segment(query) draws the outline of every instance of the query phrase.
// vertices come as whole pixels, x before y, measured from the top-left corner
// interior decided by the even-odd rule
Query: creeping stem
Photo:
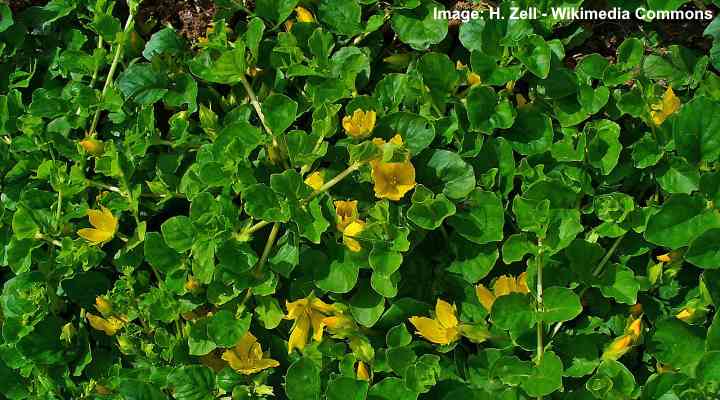
[[[126,22],[123,33],[123,37],[117,45],[114,57],[101,94],[101,101],[104,99],[111,84],[118,65],[123,53],[126,40],[128,40],[128,35],[133,24],[133,20],[134,16],[130,13]],[[97,127],[101,110],[99,107],[94,115],[88,135],[92,135]]]
[[[254,269],[253,274],[256,276],[260,276],[263,268],[267,261],[278,234],[280,226],[280,222],[275,222],[272,227],[271,231],[268,237],[262,254],[260,259]]]
[[[542,312],[544,308],[543,303],[543,262],[544,264],[543,255],[543,243],[542,239],[538,239],[537,278],[537,283],[536,287],[537,295],[537,311]],[[539,365],[542,361],[544,350],[543,335],[544,337],[544,327],[541,319],[537,321],[537,351],[536,364]],[[538,400],[542,400],[543,396],[538,396]]]

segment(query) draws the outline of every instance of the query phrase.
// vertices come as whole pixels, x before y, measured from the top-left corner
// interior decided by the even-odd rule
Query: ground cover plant
[[[668,20],[456,19],[433,19],[434,10],[489,10],[534,5],[545,11],[562,6],[647,8],[714,15],[712,1],[496,2],[409,0],[185,0],[180,1],[28,0],[0,4],[0,399],[288,399],[292,400],[535,399],[714,399],[720,392],[720,163],[720,19]]]

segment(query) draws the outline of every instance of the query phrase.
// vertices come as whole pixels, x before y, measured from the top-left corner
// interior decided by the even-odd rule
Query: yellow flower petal
[[[652,109],[651,114],[654,124],[657,126],[661,125],[669,116],[678,111],[681,105],[680,99],[675,94],[671,87],[668,87],[660,102],[651,106]]]
[[[676,314],[676,318],[681,320],[685,322],[690,322],[695,313],[695,309],[688,307],[684,307],[680,312]]]
[[[491,310],[495,300],[495,297],[493,293],[483,285],[479,284],[475,288],[478,299],[482,305],[489,313]]]
[[[358,206],[358,200],[346,201],[339,200],[334,202],[335,207],[336,211],[336,226],[338,230],[342,232],[350,223],[357,219],[358,215],[357,204]]]
[[[95,302],[95,307],[101,314],[106,315],[111,314],[112,312],[112,304],[106,299],[102,297],[98,296],[97,295]]]
[[[104,207],[101,207],[101,211],[89,209],[87,212],[90,224],[97,229],[108,232],[114,232],[117,227],[117,219],[115,218],[110,210]]]
[[[314,297],[310,302],[310,306],[315,310],[319,311],[323,313],[330,313],[337,312],[337,308],[333,305],[326,303],[322,300],[316,297]]]
[[[376,162],[372,163],[372,175],[374,183],[374,191],[377,198],[384,198],[395,201],[399,201],[406,193],[414,188],[416,184],[415,179],[415,169],[413,165],[410,161],[404,162]]]
[[[447,331],[438,321],[430,318],[414,316],[408,320],[414,325],[417,330],[417,333],[429,341],[438,344],[449,344],[450,340],[448,336]]]
[[[95,156],[101,156],[104,152],[104,144],[103,142],[91,137],[89,137],[79,142],[79,143],[88,154]]]
[[[296,319],[291,332],[288,342],[288,354],[292,353],[293,349],[303,350],[308,340],[310,332],[310,318],[306,315],[302,315]]]
[[[435,310],[436,318],[444,328],[448,329],[458,327],[458,320],[456,316],[456,310],[454,306],[445,301],[441,299],[437,299]]]
[[[370,375],[368,370],[365,364],[362,360],[358,362],[357,371],[357,378],[361,380],[370,381]]]
[[[631,322],[626,330],[626,334],[630,334],[634,341],[635,340],[640,336],[642,329],[642,318],[637,318]]]
[[[260,343],[258,343],[256,338],[249,332],[247,332],[234,348],[226,350],[222,355],[222,359],[228,362],[232,369],[246,375],[256,373],[265,369],[278,366],[280,364],[274,359],[264,358]]]
[[[110,317],[107,319],[88,313],[86,316],[91,326],[92,327],[97,330],[102,331],[109,336],[113,336],[123,327],[124,323],[119,319],[114,317]]]
[[[295,10],[297,17],[298,22],[306,23],[310,23],[315,22],[315,19],[312,13],[308,10],[303,7],[299,6],[294,9]]]
[[[351,116],[345,116],[342,121],[343,128],[346,130],[347,135],[355,139],[361,139],[369,136],[374,128],[377,116],[375,111],[365,111],[360,109],[356,109]]]
[[[312,188],[317,191],[321,189],[325,182],[324,179],[324,173],[320,171],[316,171],[309,175],[304,181],[304,183]]]
[[[94,245],[99,245],[108,242],[115,236],[107,232],[95,229],[89,228],[84,228],[79,230],[78,231],[78,235],[89,242]]]
[[[358,237],[365,227],[364,221],[358,219],[352,222],[344,229],[343,234],[343,241],[346,246],[350,251],[354,252],[358,252],[362,250],[362,245],[354,238]]]
[[[516,292],[521,293],[529,293],[529,288],[527,284],[527,272],[523,272],[517,277],[516,284]]]
[[[469,72],[467,79],[468,83],[470,86],[474,86],[480,84],[481,82],[481,77],[477,74],[473,72],[471,72],[470,74]]]
[[[313,330],[313,340],[318,342],[322,340],[325,325],[323,321],[325,317],[322,313],[316,312],[312,312],[310,318],[311,323]]]
[[[288,311],[287,315],[286,315],[285,319],[296,319],[305,313],[307,308],[309,304],[309,300],[307,298],[303,298],[292,302],[286,302],[286,307]]]
[[[630,335],[623,335],[613,340],[603,353],[602,356],[603,359],[609,359],[616,360],[621,357],[629,350],[632,345],[633,339]]]
[[[510,276],[504,275],[499,277],[498,277],[493,286],[493,290],[496,297],[500,297],[515,292],[516,287],[516,283],[515,278]]]

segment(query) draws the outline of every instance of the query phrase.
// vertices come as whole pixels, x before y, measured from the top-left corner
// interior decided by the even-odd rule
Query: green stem
[[[240,81],[247,93],[250,100],[251,105],[255,110],[258,116],[263,127],[266,131],[273,139],[273,144],[277,146],[277,142],[271,130],[268,125],[264,114],[262,111],[261,106],[254,91],[244,75],[240,79]]]
[[[538,241],[537,275],[537,284],[536,288],[537,292],[537,311],[541,312],[544,310],[543,299],[543,243],[541,238]],[[544,353],[544,326],[542,321],[538,321],[536,334],[537,338],[537,351],[536,364],[540,366]],[[537,399],[542,400],[544,396],[538,396]]]
[[[363,163],[357,162],[352,164],[332,179],[327,182],[319,189],[300,202],[304,205],[320,194],[325,192],[337,184],[350,174],[359,169],[362,164]],[[272,222],[266,221],[261,221],[239,232],[238,236],[250,235],[270,224]]]
[[[267,240],[262,254],[260,259],[254,269],[253,274],[254,276],[258,277],[262,275],[262,270],[267,261],[278,234],[280,226],[280,222],[275,222],[272,228]]]
[[[103,101],[108,91],[111,84],[118,65],[123,53],[125,42],[128,38],[128,34],[133,24],[133,20],[134,16],[130,12],[124,28],[123,37],[117,45],[114,57],[101,94],[101,101]],[[93,135],[97,127],[101,110],[99,107],[94,115],[88,135]]]
[[[597,266],[593,271],[593,276],[599,276],[602,270],[614,253],[615,252],[624,236],[624,234],[616,239],[609,250]]]
[[[301,202],[304,204],[310,201],[318,195],[325,192],[337,184],[350,174],[355,171],[359,169],[362,163],[358,162],[355,162],[348,167],[333,178],[325,183],[322,187],[314,192],[304,200]]]

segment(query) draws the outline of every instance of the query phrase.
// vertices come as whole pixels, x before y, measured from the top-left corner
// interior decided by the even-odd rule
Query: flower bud
[[[102,155],[105,150],[103,142],[96,139],[92,137],[88,137],[78,143],[81,145],[81,146],[87,153],[97,157]]]

